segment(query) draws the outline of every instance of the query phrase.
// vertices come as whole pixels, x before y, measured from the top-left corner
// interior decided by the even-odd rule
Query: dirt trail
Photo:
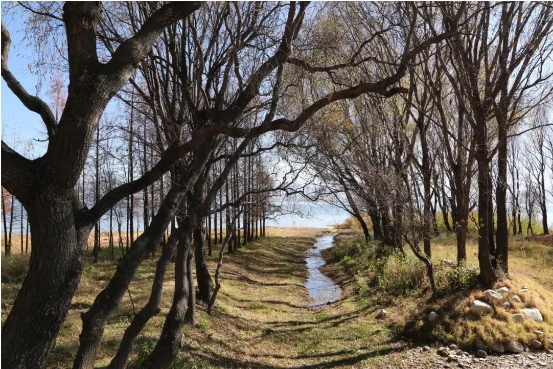
[[[320,368],[350,367],[372,357],[392,353],[402,349],[401,345],[391,343],[391,334],[383,327],[371,321],[376,308],[362,305],[348,297],[317,310],[307,310],[309,297],[304,285],[307,274],[305,263],[305,251],[313,245],[314,238],[304,237],[272,238],[261,243],[244,249],[226,259],[224,266],[223,285],[216,308],[207,328],[190,332],[186,340],[187,350],[193,358],[206,360],[216,367],[242,368]]]

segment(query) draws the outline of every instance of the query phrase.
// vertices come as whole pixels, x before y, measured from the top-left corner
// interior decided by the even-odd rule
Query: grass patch
[[[455,235],[442,235],[433,239],[432,248],[436,284],[441,293],[438,298],[431,298],[424,267],[406,247],[405,254],[396,252],[384,253],[385,257],[376,253],[377,244],[373,242],[363,246],[362,234],[349,233],[339,237],[336,247],[328,252],[327,259],[340,266],[341,271],[351,277],[355,293],[361,298],[370,299],[390,310],[395,319],[388,324],[391,331],[421,343],[440,342],[444,344],[454,342],[471,349],[477,339],[488,344],[516,340],[528,346],[537,338],[547,349],[551,344],[547,338],[553,337],[553,312],[552,273],[548,273],[553,267],[553,245],[518,236],[510,238],[510,272],[512,279],[498,282],[494,288],[505,286],[510,290],[501,301],[491,301],[485,298],[478,283],[477,245],[474,239],[469,239],[467,246],[468,261],[466,267],[457,267],[441,260],[456,260]],[[491,303],[495,312],[476,321],[466,320],[470,304],[476,299]],[[522,323],[515,323],[512,316],[523,308],[537,307],[543,316],[544,322],[537,322],[527,319]],[[439,325],[431,325],[426,317],[433,310],[440,315]],[[507,300],[512,306],[506,310],[500,305]],[[513,298],[517,294],[523,300],[519,303]],[[543,335],[537,335],[534,331],[542,331]],[[518,292],[527,287],[529,292]]]

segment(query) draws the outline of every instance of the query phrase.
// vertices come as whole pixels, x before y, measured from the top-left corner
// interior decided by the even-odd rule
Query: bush
[[[13,255],[11,256],[5,256],[2,258],[1,269],[1,273],[2,283],[21,283],[24,279],[27,273],[29,265],[29,255]]]
[[[478,273],[476,270],[461,266],[454,266],[445,268],[440,272],[436,272],[436,282],[439,288],[443,288],[451,290],[462,290],[469,289],[475,286],[478,281]]]
[[[354,258],[362,254],[363,253],[365,248],[364,245],[363,245],[358,242],[352,242],[354,243],[350,243],[347,248],[347,256]]]

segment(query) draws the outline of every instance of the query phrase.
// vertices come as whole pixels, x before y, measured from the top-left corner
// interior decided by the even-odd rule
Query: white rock
[[[505,348],[506,348],[506,350],[512,353],[520,353],[524,352],[524,347],[520,342],[512,340],[508,342]]]
[[[439,319],[439,314],[437,314],[437,313],[433,311],[428,314],[427,318],[430,323],[433,324],[437,323],[437,322]]]
[[[490,305],[479,300],[474,300],[469,309],[470,312],[478,315],[482,315],[490,313],[494,310],[493,309]]]
[[[514,295],[513,294],[512,299],[515,301],[519,303],[522,303],[522,301],[519,295]]]
[[[522,288],[518,291],[521,293],[528,293],[529,291],[529,289],[525,287],[523,288]]]
[[[376,314],[376,318],[381,319],[387,317],[388,314],[386,310],[385,309],[381,309],[377,315]]]
[[[502,287],[498,289],[497,292],[503,294],[509,292],[509,288],[507,287]]]
[[[544,332],[540,330],[533,330],[534,333],[538,336],[540,336],[544,334]]]
[[[511,307],[511,305],[508,301],[504,301],[506,302],[503,302],[502,307],[507,310],[508,309],[512,308]]]
[[[497,300],[501,300],[502,297],[501,294],[495,291],[490,289],[483,292],[484,296],[485,296],[491,300],[495,299]]]
[[[512,315],[513,321],[516,323],[522,323],[525,319],[524,315],[520,313],[516,313]]]
[[[458,350],[458,346],[455,344],[450,344],[448,347],[449,349],[453,351]]]
[[[538,322],[542,322],[543,320],[543,318],[541,312],[536,308],[523,308],[525,309],[521,309],[521,311],[527,318]]]

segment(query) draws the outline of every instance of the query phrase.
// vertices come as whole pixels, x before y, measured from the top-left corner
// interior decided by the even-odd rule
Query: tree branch
[[[46,127],[49,138],[52,138],[57,133],[57,123],[51,110],[47,104],[42,100],[39,97],[30,95],[16,78],[9,70],[8,65],[8,60],[9,50],[11,43],[11,38],[9,32],[2,22],[1,27],[1,73],[2,77],[10,89],[18,98],[26,108],[40,115]]]

